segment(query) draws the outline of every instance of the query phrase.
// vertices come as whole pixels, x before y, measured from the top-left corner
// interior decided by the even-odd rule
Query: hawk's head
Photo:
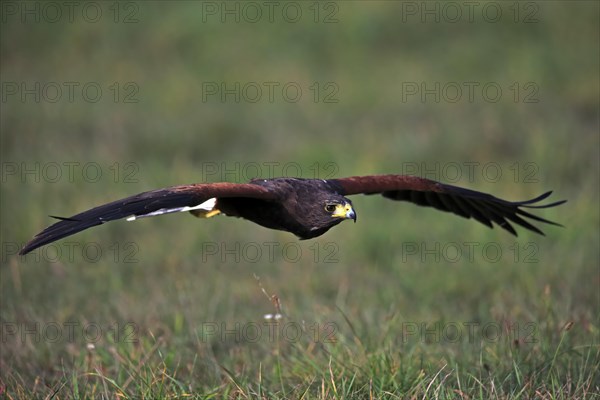
[[[340,199],[333,199],[325,202],[324,210],[326,214],[329,218],[338,219],[338,222],[345,219],[352,219],[356,223],[356,214],[352,206],[351,201],[345,198],[340,196]]]
[[[314,199],[309,206],[305,208],[303,219],[304,223],[308,225],[308,234],[300,236],[304,239],[315,237],[324,233],[336,225],[347,219],[351,219],[355,221],[357,217],[352,205],[351,201],[340,195],[333,195],[330,193],[326,196],[318,196],[318,199]]]

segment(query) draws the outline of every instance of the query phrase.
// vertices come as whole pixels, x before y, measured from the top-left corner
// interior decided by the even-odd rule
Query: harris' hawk
[[[534,205],[549,196],[553,192],[547,192],[531,200],[515,202],[506,201],[488,194],[413,176],[399,175],[374,175],[325,180],[292,178],[254,179],[245,184],[225,183],[214,183],[183,185],[148,191],[96,207],[68,218],[54,217],[61,220],[39,233],[18,253],[24,255],[39,247],[105,222],[125,218],[129,221],[141,218],[177,212],[188,211],[198,217],[211,217],[220,213],[246,219],[268,228],[291,232],[301,239],[318,237],[347,218],[356,221],[356,214],[351,201],[344,196],[359,194],[378,194],[393,200],[409,201],[418,205],[432,207],[468,218],[473,218],[491,228],[493,222],[516,236],[518,236],[510,221],[543,236],[543,232],[524,218],[554,225],[558,224],[529,213],[525,209],[547,208],[563,204],[566,200],[543,205]]]

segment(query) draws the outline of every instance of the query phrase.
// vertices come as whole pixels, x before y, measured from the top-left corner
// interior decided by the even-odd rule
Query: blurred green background
[[[487,371],[498,379],[501,395],[528,385],[511,375],[518,365],[530,377],[556,369],[557,382],[579,375],[582,382],[599,381],[585,366],[598,363],[599,244],[599,7],[597,2],[481,2],[473,9],[460,2],[277,2],[273,9],[261,2],[164,2],[82,3],[72,10],[39,2],[3,2],[1,36],[1,222],[2,248],[0,317],[2,322],[1,388],[14,395],[46,395],[56,389],[63,396],[115,392],[134,397],[201,393],[248,394],[261,385],[270,396],[339,394],[329,386],[339,378],[354,375],[358,393],[367,396],[370,382],[383,393],[420,393],[447,362],[452,384]],[[201,221],[184,215],[110,224],[84,232],[28,257],[18,257],[15,250],[52,221],[47,215],[67,216],[101,203],[159,187],[202,181],[247,181],[259,165],[261,177],[292,175],[323,178],[384,173],[413,173],[491,193],[509,200],[524,200],[553,189],[555,200],[568,199],[568,204],[538,213],[566,228],[544,227],[546,238],[519,229],[519,237],[450,215],[376,197],[355,197],[358,224],[345,223],[312,242],[297,242],[293,235],[222,217]],[[335,343],[281,343],[203,336],[207,324],[263,323],[263,315],[277,311],[265,292],[279,297],[286,321],[301,321],[322,331],[328,322],[335,325]],[[413,335],[408,343],[399,339],[407,324],[450,322],[534,324],[537,338],[516,358],[512,341],[465,340],[450,344]],[[75,321],[83,326],[135,326],[135,345],[103,333],[88,351],[85,339],[47,341],[42,328]],[[470,260],[465,242],[498,247],[503,254],[497,260],[477,250]],[[21,334],[28,324],[39,327],[41,339]],[[574,323],[560,353],[561,327]],[[152,385],[168,376],[162,393]],[[462,254],[443,252],[456,242]],[[280,244],[269,258],[267,242]],[[284,247],[301,253],[299,257],[282,252]],[[426,251],[440,246],[437,258]]]

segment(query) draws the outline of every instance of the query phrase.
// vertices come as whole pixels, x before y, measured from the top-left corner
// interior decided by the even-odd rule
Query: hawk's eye
[[[330,213],[333,213],[336,209],[336,204],[331,203],[327,203],[325,207],[325,210]]]

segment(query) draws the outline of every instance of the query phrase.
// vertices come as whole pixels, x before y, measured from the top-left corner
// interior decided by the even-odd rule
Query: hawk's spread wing
[[[206,201],[212,199],[237,197],[242,198],[253,198],[267,200],[276,200],[276,194],[261,186],[254,184],[214,183],[210,184],[197,184],[176,186],[145,192],[93,208],[68,218],[54,217],[61,220],[50,226],[38,234],[28,243],[24,247],[19,254],[25,254],[39,247],[94,226],[110,221],[128,217],[132,218],[157,215],[175,212],[197,210]]]
[[[524,208],[536,209],[552,207],[562,204],[565,200],[543,205],[532,205],[548,197],[553,192],[547,192],[531,200],[516,202],[512,202],[497,198],[489,194],[445,184],[430,180],[413,176],[399,175],[376,175],[372,176],[361,176],[329,180],[331,182],[340,186],[342,195],[365,194],[380,194],[385,197],[393,200],[408,201],[421,206],[428,206],[444,211],[451,212],[466,218],[473,218],[489,227],[493,227],[492,222],[497,224],[517,237],[515,229],[511,226],[510,221],[542,235],[542,231],[521,217],[523,217],[554,225],[560,225],[529,213]]]

